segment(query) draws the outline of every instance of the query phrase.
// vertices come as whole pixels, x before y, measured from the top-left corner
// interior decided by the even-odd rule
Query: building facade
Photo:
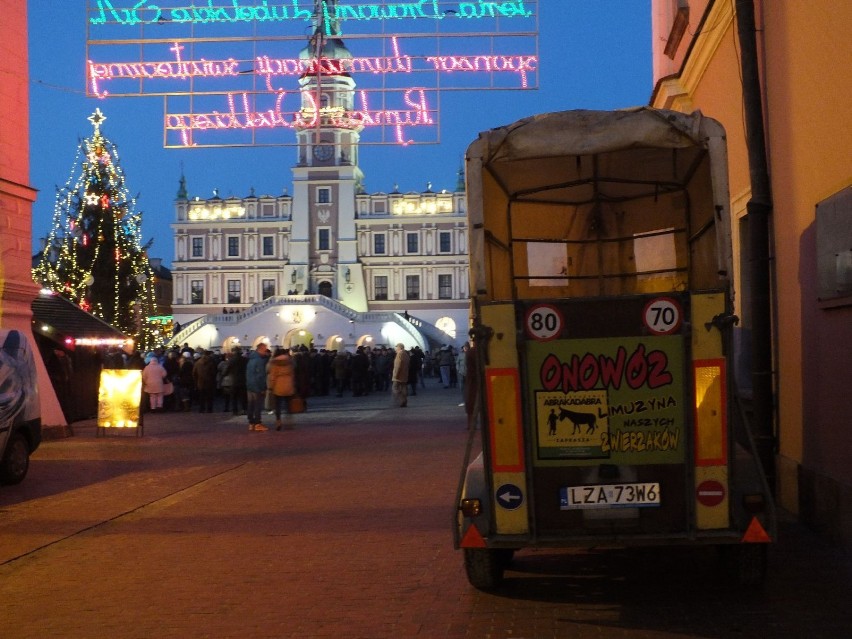
[[[754,288],[750,281],[751,244],[746,206],[752,197],[743,90],[742,43],[738,34],[737,11],[754,7],[760,91],[771,196],[771,299],[777,483],[775,487],[780,505],[846,545],[852,545],[852,435],[845,398],[852,383],[852,371],[847,365],[852,334],[852,131],[849,116],[852,99],[852,40],[848,35],[852,4],[843,0],[825,0],[817,3],[701,0],[653,0],[654,86],[652,105],[689,112],[698,109],[722,122],[727,131],[732,220],[736,257],[737,310],[745,343],[752,326],[750,303]]]
[[[292,169],[292,194],[223,199],[191,197],[183,175],[176,202],[175,257],[172,267],[174,321],[180,326],[172,341],[216,350],[263,341],[286,346],[307,345],[336,350],[364,345],[405,343],[427,349],[444,344],[460,344],[466,339],[468,319],[468,239],[463,180],[451,191],[434,192],[430,185],[421,193],[365,193],[359,161],[361,124],[349,114],[353,109],[356,80],[348,74],[321,76],[308,72],[301,79],[301,124],[296,126],[297,160]],[[333,26],[317,25],[315,35],[299,56],[303,59],[322,57],[338,60],[352,57]]]
[[[5,34],[0,45],[0,117],[3,123],[0,127],[0,254],[0,329],[14,329],[26,334],[34,345],[32,325],[33,320],[32,303],[38,297],[39,287],[33,282],[31,271],[32,205],[38,195],[29,182],[29,91],[27,32],[27,3],[1,2],[0,7],[3,17]],[[42,358],[36,357],[42,423],[46,426],[67,426],[67,421],[61,409]]]

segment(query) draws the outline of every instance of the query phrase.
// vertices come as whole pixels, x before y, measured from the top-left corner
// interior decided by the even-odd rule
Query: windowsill
[[[823,299],[818,297],[818,309],[827,310],[852,306],[852,295],[845,295],[847,296]]]
[[[671,59],[674,59],[684,34],[689,23],[689,6],[684,2],[677,10],[669,36],[668,36],[664,50],[664,54]]]

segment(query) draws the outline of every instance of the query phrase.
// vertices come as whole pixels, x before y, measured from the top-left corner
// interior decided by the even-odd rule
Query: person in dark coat
[[[393,359],[390,349],[381,346],[374,351],[373,365],[376,391],[383,392],[388,390],[389,386],[390,374]]]
[[[450,388],[454,388],[458,387],[458,374],[457,365],[458,355],[455,350],[451,345],[448,350],[452,357],[450,365],[449,380],[449,384]]]
[[[186,353],[179,359],[179,372],[176,379],[174,380],[176,393],[180,402],[176,409],[183,411],[189,411],[191,407],[191,403],[194,392],[194,386],[193,371],[194,363],[192,355]]]
[[[211,351],[204,351],[194,364],[193,371],[193,378],[198,396],[199,402],[199,412],[204,413],[213,413],[213,404],[216,388],[216,381],[217,365],[212,356]]]
[[[295,373],[296,393],[304,399],[311,395],[311,383],[312,377],[311,366],[312,364],[307,347],[303,345],[293,350],[292,355],[295,368]]]
[[[246,368],[246,386],[248,398],[247,413],[249,431],[267,431],[267,427],[262,424],[261,415],[267,388],[267,374],[266,367],[270,354],[268,346],[261,341],[250,354]]]
[[[224,400],[223,412],[231,412],[231,405],[233,386],[233,377],[228,372],[231,361],[234,357],[234,353],[225,353],[223,357],[217,366],[217,386]]]
[[[322,396],[327,394],[327,389],[323,390],[324,375],[326,372],[323,367],[323,357],[316,348],[311,348],[309,352],[310,382],[310,395],[315,396]]]
[[[103,368],[108,369],[121,369],[125,368],[125,361],[119,349],[115,347],[111,347],[104,356]]]
[[[417,392],[417,384],[422,371],[423,358],[423,354],[419,347],[413,347],[409,353],[409,384],[411,387],[411,393],[409,394],[416,396]]]
[[[176,391],[176,380],[179,374],[180,369],[179,360],[179,353],[175,350],[169,350],[163,362],[163,366],[166,372],[166,378],[167,382],[171,383]],[[164,398],[164,410],[175,410],[180,408],[178,404],[177,393],[173,392]]]
[[[425,389],[424,368],[425,367],[426,355],[419,346],[415,346],[414,349],[415,356],[419,363],[417,372],[420,383],[421,388]]]
[[[441,380],[445,389],[450,388],[450,371],[454,361],[454,357],[448,345],[443,345],[438,356],[438,362]]]
[[[146,365],[146,361],[138,350],[134,350],[128,357],[125,367],[128,369],[143,370]]]
[[[225,375],[230,377],[231,381],[231,406],[234,416],[238,415],[246,411],[247,402],[246,391],[246,374],[247,358],[244,356],[240,347],[234,347],[232,350],[232,356],[228,361],[228,366],[225,371]]]
[[[350,380],[352,392],[355,397],[367,394],[367,383],[369,367],[369,360],[362,346],[358,346],[355,354],[352,358],[350,364],[351,375]]]

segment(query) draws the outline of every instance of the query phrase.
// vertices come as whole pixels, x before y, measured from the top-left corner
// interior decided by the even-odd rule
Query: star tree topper
[[[92,124],[94,128],[95,135],[97,135],[101,132],[99,130],[102,123],[107,119],[105,115],[101,112],[99,108],[96,108],[95,112],[87,118]]]

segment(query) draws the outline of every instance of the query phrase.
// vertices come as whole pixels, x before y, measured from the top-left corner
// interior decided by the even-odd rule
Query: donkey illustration
[[[596,431],[598,417],[606,416],[598,409],[598,416],[591,413],[573,411],[563,408],[560,409],[559,420],[562,421],[566,419],[572,422],[573,426],[572,434],[579,434],[582,425],[587,426],[586,434],[592,434]]]

